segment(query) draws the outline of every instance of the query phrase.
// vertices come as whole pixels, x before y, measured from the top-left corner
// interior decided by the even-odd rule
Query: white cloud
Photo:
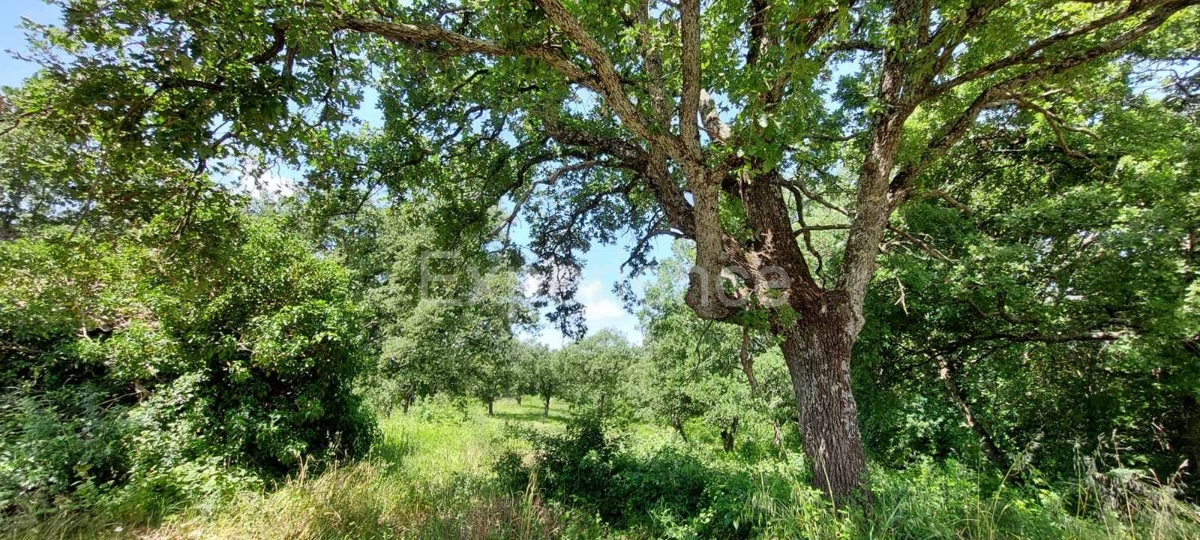
[[[526,274],[520,276],[520,289],[524,297],[531,298],[536,294],[537,289],[540,285],[541,280],[537,276]]]
[[[628,315],[603,288],[603,284],[597,280],[592,280],[580,287],[577,297],[584,306],[589,328],[604,326],[596,323],[609,322],[624,318]]]
[[[552,328],[544,328],[537,336],[537,341],[553,349],[560,349],[566,344],[566,340],[560,331]]]
[[[295,191],[295,183],[290,179],[285,177],[270,169],[257,170],[251,167],[244,167],[240,182],[240,188],[251,197],[255,199],[272,200],[292,195]]]
[[[579,279],[579,271],[563,266],[554,266],[549,273],[528,273],[523,275],[521,279],[521,290],[526,297],[530,298],[536,295],[540,286],[549,279],[551,295],[560,295]]]
[[[634,343],[641,343],[642,337],[638,328],[637,318],[624,310],[621,304],[601,280],[591,278],[578,287],[575,298],[584,308],[583,314],[589,334],[606,329],[619,331]],[[554,349],[560,348],[570,342],[557,329],[543,321],[537,330],[529,336]],[[527,297],[532,297],[545,276],[533,275],[525,275],[521,284],[521,289]],[[559,276],[551,279],[564,284],[564,276]]]

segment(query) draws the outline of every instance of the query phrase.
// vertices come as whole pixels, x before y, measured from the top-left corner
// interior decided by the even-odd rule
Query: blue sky
[[[42,23],[58,21],[59,15],[58,8],[44,4],[41,0],[6,0],[4,9],[0,11],[0,50],[5,51],[0,58],[0,85],[13,86],[35,71],[30,64],[14,59],[8,51],[26,51],[24,33],[18,28],[23,17]]]
[[[638,240],[627,233],[619,239],[617,245],[595,246],[583,256],[586,261],[577,298],[584,304],[590,334],[605,328],[615,329],[636,342],[640,342],[641,336],[636,317],[624,310],[620,301],[612,292],[613,285],[621,278],[619,266],[629,256],[625,248]],[[58,9],[39,0],[5,0],[5,9],[0,10],[0,50],[4,51],[0,56],[0,86],[15,86],[34,72],[34,66],[14,58],[9,51],[21,52],[26,50],[25,37],[19,26],[24,16],[38,23],[55,23],[60,19]],[[548,327],[541,330],[537,339],[553,347],[561,347],[565,339],[556,331]],[[277,185],[295,177],[294,171],[279,170],[267,173],[259,179]],[[670,238],[660,237],[652,242],[653,253],[661,258],[670,255]],[[527,239],[528,225],[521,222],[513,231],[515,241],[523,242]],[[369,106],[362,111],[363,120],[379,125],[379,113]],[[253,182],[243,182],[244,187],[253,191]],[[640,292],[642,284],[638,283],[633,289]]]

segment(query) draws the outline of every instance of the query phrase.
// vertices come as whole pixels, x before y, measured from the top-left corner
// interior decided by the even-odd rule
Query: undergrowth
[[[941,538],[950,539],[1057,538],[1083,539],[1134,538],[1154,540],[1200,538],[1200,510],[1175,498],[1170,489],[1128,471],[1086,472],[1079,481],[1051,487],[1005,483],[955,462],[923,462],[901,471],[872,469],[874,503],[870,510],[834,504],[808,484],[802,455],[793,448],[768,457],[722,452],[717,445],[683,443],[665,429],[616,430],[591,421],[571,420],[557,407],[546,420],[529,401],[523,407],[507,401],[498,404],[496,417],[443,402],[424,405],[380,422],[382,437],[364,460],[340,464],[314,475],[304,470],[278,488],[242,492],[214,506],[183,509],[158,524],[123,522],[120,513],[64,514],[34,519],[10,515],[0,538],[298,539],[491,538],[531,539],[536,538]]]

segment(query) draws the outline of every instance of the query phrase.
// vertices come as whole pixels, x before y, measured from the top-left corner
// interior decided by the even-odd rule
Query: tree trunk
[[[493,408],[494,400],[488,400],[487,402],[488,414],[489,416],[493,416],[494,412]]]
[[[847,316],[820,312],[812,314],[785,331],[781,346],[792,382],[799,415],[799,427],[805,452],[813,464],[813,484],[836,500],[843,500],[860,494],[870,499],[865,454],[858,425],[857,407],[850,386],[850,360],[854,337],[851,326],[838,319],[848,320]]]
[[[738,427],[738,417],[734,416],[729,427],[721,430],[720,435],[724,451],[728,453],[733,451],[735,446],[735,439]]]
[[[686,443],[690,442],[686,433],[683,423],[680,418],[676,415],[672,415],[672,425],[677,432],[681,437],[682,440]]]
[[[748,327],[743,327],[742,341],[739,355],[742,369],[747,379],[751,392],[752,396],[757,394],[758,384],[753,367],[753,358],[749,352],[750,338]]]
[[[543,417],[548,417],[551,399],[551,396],[547,395],[548,396],[544,396],[544,402]]]
[[[515,398],[517,404],[520,406],[522,405],[522,397],[519,393]]]
[[[938,356],[939,368],[939,375],[953,402],[963,415],[965,423],[976,434],[980,441],[980,447],[984,454],[995,466],[1007,472],[1011,470],[1011,465],[1003,453],[998,447],[990,433],[976,418],[964,392],[957,383],[957,367],[942,356]]]

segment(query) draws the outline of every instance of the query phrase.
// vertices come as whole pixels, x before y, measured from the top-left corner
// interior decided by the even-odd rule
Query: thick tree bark
[[[488,400],[487,403],[488,415],[493,417],[494,413],[493,407],[494,401],[495,400]]]
[[[897,112],[880,118],[877,123],[868,152],[864,159],[858,178],[859,185],[854,215],[838,275],[836,290],[848,294],[847,303],[850,309],[850,334],[855,337],[865,323],[863,309],[868,288],[874,272],[879,249],[891,212],[888,199],[888,188],[891,172],[902,135],[906,112]],[[888,89],[889,78],[885,75],[884,90]]]
[[[791,378],[799,414],[799,426],[806,455],[813,461],[813,484],[837,500],[843,500],[861,495],[869,498],[865,453],[859,430],[857,408],[850,386],[850,356],[855,337],[850,331],[848,310],[844,307],[813,314],[785,331],[784,340],[781,346]]]
[[[551,399],[552,396],[546,395],[543,402],[544,406],[543,411],[543,417],[548,417]]]

